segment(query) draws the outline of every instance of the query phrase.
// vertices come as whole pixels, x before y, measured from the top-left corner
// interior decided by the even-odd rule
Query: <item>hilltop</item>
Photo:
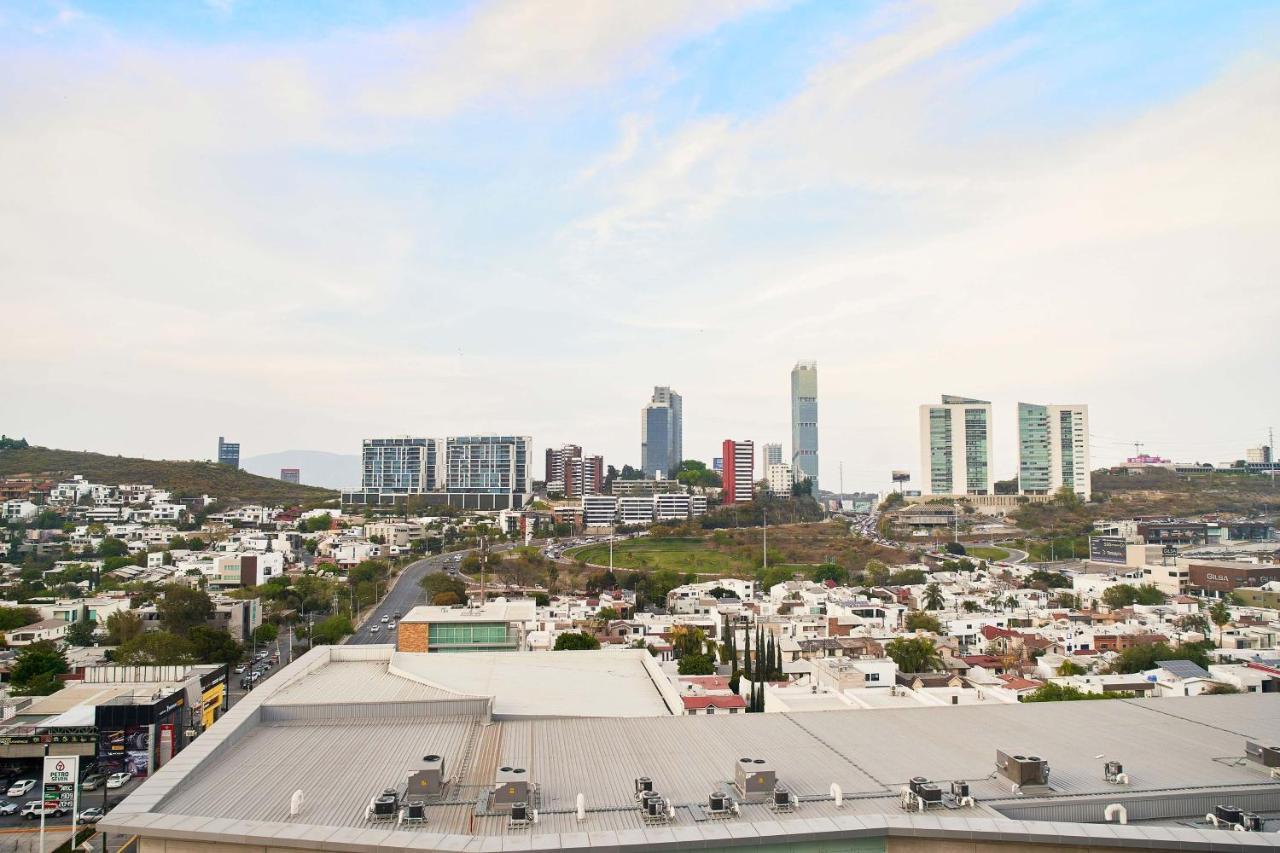
[[[33,475],[64,477],[79,474],[92,481],[108,484],[141,483],[169,489],[178,496],[191,497],[207,494],[230,503],[262,503],[274,505],[315,504],[337,497],[332,490],[292,484],[206,461],[177,461],[155,460],[35,447],[0,449],[0,476]]]

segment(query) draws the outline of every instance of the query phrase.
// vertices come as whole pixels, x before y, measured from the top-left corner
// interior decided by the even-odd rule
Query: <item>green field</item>
[[[736,555],[711,549],[707,539],[667,538],[642,537],[614,542],[613,562],[614,568],[654,570],[668,568],[685,572],[727,574],[753,572],[756,566],[755,562]],[[581,559],[592,564],[604,566],[609,565],[609,544],[605,543],[570,550],[565,554],[572,559]]]
[[[966,546],[967,555],[973,558],[991,561],[1001,561],[1006,559],[1011,555],[1008,551],[1000,548],[988,546],[978,546]]]

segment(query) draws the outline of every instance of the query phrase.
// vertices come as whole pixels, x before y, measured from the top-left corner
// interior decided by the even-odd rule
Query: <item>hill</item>
[[[1274,488],[1270,478],[1257,475],[1228,473],[1178,474],[1168,470],[1154,468],[1135,475],[1098,471],[1092,474],[1093,501],[1087,504],[1027,504],[1012,513],[1011,517],[1020,528],[1036,536],[1085,536],[1096,519],[1147,516],[1192,517],[1214,513],[1230,516],[1274,516],[1280,508],[1280,489]]]
[[[241,463],[243,468],[252,473],[271,478],[277,477],[281,468],[296,468],[300,470],[302,482],[309,485],[333,489],[353,488],[361,482],[361,456],[354,454],[342,454],[320,451],[289,450],[242,458]]]
[[[26,474],[64,477],[79,474],[90,480],[107,484],[134,483],[150,484],[171,490],[178,496],[191,497],[207,494],[229,503],[263,503],[275,505],[315,504],[337,497],[331,490],[291,484],[206,461],[164,461],[34,447],[0,450],[0,477]]]

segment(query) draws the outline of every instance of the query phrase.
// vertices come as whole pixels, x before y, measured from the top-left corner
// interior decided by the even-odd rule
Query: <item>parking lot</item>
[[[14,804],[15,814],[0,815],[0,830],[35,829],[39,826],[39,817],[29,820],[19,813],[27,803],[39,799],[40,759],[27,759],[10,762],[11,769],[6,769],[0,776],[3,786],[0,790],[0,811],[7,810],[7,804]],[[108,789],[104,783],[93,790],[79,792],[79,808],[81,812],[90,808],[112,808],[126,797],[145,780],[141,777],[131,777],[122,787]],[[37,784],[25,795],[11,797],[7,796],[10,784],[19,779],[37,780]],[[71,820],[69,815],[62,818],[46,817],[46,826],[69,827]],[[82,769],[81,778],[88,774]]]

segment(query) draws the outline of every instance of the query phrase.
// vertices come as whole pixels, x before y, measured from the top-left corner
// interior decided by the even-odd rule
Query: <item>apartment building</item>
[[[227,442],[223,436],[218,437],[217,454],[217,460],[219,464],[227,465],[236,468],[240,468],[240,444],[237,442]]]
[[[438,440],[421,437],[399,436],[395,437],[365,439],[362,448],[362,489],[382,495],[418,495],[436,490],[441,482]]]
[[[722,454],[724,462],[722,498],[725,504],[752,501],[754,490],[754,443],[750,441],[737,441],[725,438],[722,445]]]
[[[993,493],[991,466],[990,462],[992,406],[989,401],[943,394],[940,404],[927,404],[920,406],[919,413],[921,450],[922,492],[926,495],[988,495]]]
[[[768,466],[765,471],[770,493],[777,495],[790,495],[794,481],[791,467],[783,463],[776,463]]]
[[[1018,403],[1019,466],[1019,493],[1026,495],[1052,495],[1065,485],[1086,501],[1091,497],[1091,478],[1088,405],[1047,405]]]
[[[781,443],[774,442],[761,444],[761,469],[767,471],[770,465],[779,464],[783,464],[783,447]]]

